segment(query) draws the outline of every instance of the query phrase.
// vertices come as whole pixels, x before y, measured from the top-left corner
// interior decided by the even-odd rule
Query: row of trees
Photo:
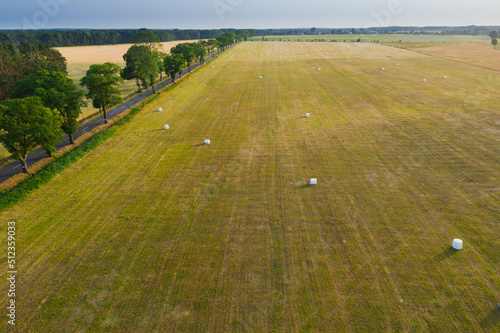
[[[169,56],[162,51],[162,46],[159,42],[159,37],[152,31],[145,30],[134,36],[132,40],[134,44],[123,57],[126,63],[126,66],[120,76],[125,80],[135,80],[140,92],[143,88],[153,87],[154,94],[154,84],[159,75],[161,81],[163,72],[170,76],[174,82],[176,77],[187,67],[189,71],[194,61],[203,63],[207,55],[212,54],[217,50],[223,50],[238,41],[245,39],[249,36],[244,33],[237,35],[233,33],[226,33],[220,36],[216,39],[204,40],[192,43],[181,43],[171,48]]]
[[[73,46],[101,45],[120,44],[127,44],[132,42],[132,37],[137,34],[147,30],[145,29],[122,29],[118,30],[16,30],[0,31],[0,41],[10,41],[16,43],[24,43],[32,41],[37,41],[48,44],[54,47]],[[258,35],[262,31],[254,30],[236,30],[232,29],[212,30],[152,30],[161,42],[180,40],[214,39],[226,33],[245,34],[249,36],[253,36]]]
[[[72,135],[78,130],[77,120],[81,112],[81,107],[86,105],[84,98],[85,92],[77,88],[71,79],[67,78],[65,74],[57,71],[42,70],[17,82],[12,92],[12,98],[0,103],[0,141],[13,157],[20,160],[24,173],[29,173],[26,161],[27,155],[35,150],[37,146],[43,147],[49,156],[56,150],[54,143],[59,142],[64,133],[69,135],[70,143],[74,143]]]
[[[82,106],[86,105],[83,99],[85,93],[74,85],[73,81],[67,78],[67,66],[64,57],[56,50],[47,45],[32,41],[28,43],[19,44],[8,42],[0,43],[0,141],[13,157],[20,160],[23,166],[23,171],[27,173],[26,157],[37,146],[43,147],[50,156],[55,150],[54,143],[58,141],[64,133],[69,134],[71,142],[73,142],[72,134],[76,132],[78,125],[77,121]]]
[[[59,142],[65,132],[73,144],[73,134],[79,129],[77,120],[81,112],[81,108],[86,105],[84,97],[91,99],[94,107],[100,109],[104,115],[104,122],[107,122],[107,109],[124,101],[118,88],[125,80],[136,80],[139,90],[143,87],[154,86],[158,78],[164,71],[174,79],[186,66],[190,67],[194,60],[204,62],[206,55],[226,48],[244,36],[228,33],[220,36],[216,39],[194,43],[184,43],[172,48],[170,55],[163,53],[158,36],[150,31],[142,31],[132,37],[134,44],[124,56],[127,66],[123,69],[114,63],[97,64],[91,65],[85,76],[80,80],[80,84],[87,89],[87,93],[80,89],[67,77],[65,60],[58,51],[40,44],[31,44],[13,48],[13,44],[7,43],[6,49],[10,52],[0,52],[0,66],[3,82],[10,78],[9,85],[4,84],[6,98],[0,104],[0,141],[13,157],[20,160],[25,173],[29,173],[26,161],[27,155],[40,146],[50,155],[56,150],[55,143]],[[14,77],[14,69],[20,69],[18,76]],[[25,55],[24,63],[19,59]],[[11,90],[6,87],[14,85]]]

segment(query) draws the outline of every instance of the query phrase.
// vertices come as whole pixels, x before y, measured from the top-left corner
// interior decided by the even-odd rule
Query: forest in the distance
[[[102,45],[125,44],[131,43],[131,37],[147,29],[124,29],[122,30],[6,30],[0,31],[0,42],[5,41],[16,43],[23,43],[36,41],[56,47],[79,46]],[[248,36],[254,36],[258,34],[259,30],[237,30],[233,29],[211,30],[176,30],[150,30],[158,37],[160,42],[164,42],[180,40],[190,40],[211,39],[216,38],[226,33],[233,33],[237,34],[244,33]]]
[[[500,27],[469,26],[465,27],[395,27],[377,27],[365,29],[353,29],[349,28],[339,29],[313,28],[273,29],[220,29],[204,30],[156,29],[152,30],[161,42],[181,40],[195,40],[216,38],[226,33],[243,34],[249,37],[272,35],[300,35],[305,34],[309,35],[332,34],[436,34],[453,35],[486,35],[493,30],[499,30]],[[0,41],[9,41],[15,43],[24,43],[32,41],[37,41],[48,44],[54,47],[79,46],[123,44],[131,43],[132,36],[147,29],[111,29],[107,30],[99,29],[53,29],[49,30],[0,30]]]

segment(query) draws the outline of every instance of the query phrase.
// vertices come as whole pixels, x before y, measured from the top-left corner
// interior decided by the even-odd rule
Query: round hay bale
[[[463,245],[463,241],[460,239],[453,239],[452,246],[453,248],[457,250],[461,250]]]

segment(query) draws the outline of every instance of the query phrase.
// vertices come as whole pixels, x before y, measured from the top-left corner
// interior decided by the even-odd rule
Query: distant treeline
[[[231,29],[197,30],[152,30],[159,38],[161,42],[180,40],[214,39],[226,33],[233,33],[237,35],[243,33],[248,37],[272,35],[333,34],[376,34],[380,33],[389,34],[399,33],[408,34],[437,34],[488,35],[490,31],[499,29],[500,27],[484,27],[478,26],[456,27],[407,27],[395,26],[393,27],[376,27],[364,29],[344,29],[305,28],[291,29],[247,29],[243,30]],[[55,30],[0,30],[0,41],[9,41],[15,43],[23,43],[37,41],[48,44],[54,47],[100,45],[125,44],[131,43],[132,36],[146,29],[91,30],[53,29]]]
[[[441,26],[443,27],[418,27],[410,26],[406,27],[402,26],[392,26],[388,27],[373,27],[361,29],[355,28],[339,28],[335,29],[321,28],[293,29],[274,29],[260,30],[258,36],[271,35],[310,35],[333,34],[341,35],[342,34],[353,34],[357,35],[364,34],[429,34],[452,35],[488,35],[491,30],[498,30],[500,27],[493,26],[473,26],[451,27]]]
[[[13,43],[23,43],[35,41],[51,45],[53,47],[76,46],[101,45],[124,44],[131,43],[132,36],[147,29],[126,29],[122,30],[8,30],[0,31],[0,41],[9,41]],[[214,39],[226,33],[233,33],[238,34],[243,32],[250,37],[263,33],[259,30],[245,30],[224,29],[220,30],[152,30],[159,38],[161,42],[165,42],[179,40],[189,40]]]

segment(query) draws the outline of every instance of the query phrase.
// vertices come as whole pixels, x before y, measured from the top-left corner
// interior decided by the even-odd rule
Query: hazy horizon
[[[172,1],[146,0],[138,4],[129,0],[104,2],[93,0],[25,0],[22,5],[12,2],[0,4],[0,29],[115,29],[138,28],[163,29],[215,29],[226,28],[281,29],[306,27],[329,28],[356,28],[398,26],[499,26],[500,2],[495,0],[478,0],[474,2],[459,0],[442,0],[438,1],[426,0],[354,0],[346,3],[338,0],[311,0],[305,4],[297,0],[282,1],[274,0],[255,0],[251,2],[242,0],[193,0],[181,3]]]

